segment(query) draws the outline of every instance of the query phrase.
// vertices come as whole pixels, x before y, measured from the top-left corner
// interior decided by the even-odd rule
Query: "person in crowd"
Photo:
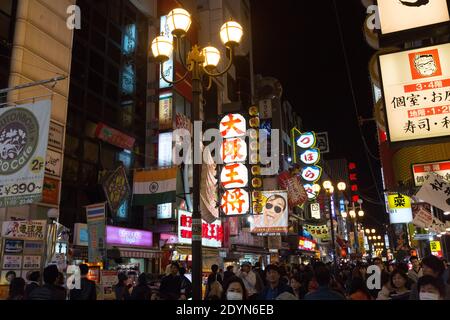
[[[364,280],[360,277],[354,277],[351,282],[351,288],[349,298],[351,300],[372,300],[372,297],[369,292],[366,285],[365,280]]]
[[[411,270],[408,271],[408,276],[411,280],[413,283],[417,283],[417,282],[423,275],[422,267],[420,265],[419,258],[416,256],[411,256],[409,259],[409,263],[410,261],[412,266]]]
[[[445,285],[442,279],[438,277],[434,277],[430,275],[425,275],[418,279],[417,286],[417,293],[419,297],[419,300],[448,300],[445,298],[446,294],[446,290]]]
[[[89,269],[88,265],[84,264],[79,265],[81,279],[80,281],[81,289],[74,289],[70,290],[70,300],[97,300],[96,285],[94,281],[88,279],[88,275]]]
[[[227,300],[246,300],[248,299],[247,292],[245,285],[243,281],[240,277],[236,276],[232,276],[226,279],[228,280],[224,282],[223,294],[222,299]]]
[[[179,270],[179,272],[181,280],[181,298],[185,300],[186,300],[192,297],[192,284],[190,280],[185,276],[186,272],[186,269],[183,267],[182,266]]]
[[[390,294],[392,290],[390,279],[390,276],[387,274],[383,274],[382,272],[381,277],[381,283],[382,289],[378,292],[376,300],[390,300]]]
[[[28,298],[30,300],[65,300],[66,296],[57,286],[57,281],[59,272],[56,265],[48,265],[44,270],[43,274],[44,286],[36,288],[32,290]]]
[[[267,266],[266,271],[266,275],[267,285],[262,292],[260,296],[260,300],[274,300],[281,294],[285,292],[289,292],[289,293],[293,294],[293,289],[288,286],[281,281],[281,275],[278,266],[272,264]]]
[[[282,265],[280,267],[279,265],[280,281],[282,282],[286,285],[288,285],[289,281],[289,279],[288,272],[286,266]]]
[[[60,290],[62,295],[63,293],[65,297],[66,295],[67,297],[67,291],[65,285],[65,278],[63,273],[62,272],[58,272],[58,277],[56,283],[56,288]]]
[[[229,265],[228,267],[227,265],[226,271],[224,273],[223,282],[225,283],[226,280],[231,277],[235,275],[235,273],[233,271],[234,268],[233,265]]]
[[[385,269],[387,269],[385,265],[380,257],[375,257],[372,261],[374,265],[378,267],[381,273],[381,277],[386,277],[390,279],[390,277],[389,272]],[[369,290],[369,291],[374,299],[378,298],[378,294],[381,289],[374,288],[374,289]]]
[[[132,286],[130,282],[129,284],[128,277],[125,273],[121,272],[118,275],[118,282],[114,289],[116,300],[130,300],[131,298],[130,291],[129,291]]]
[[[261,269],[261,264],[260,262],[256,262],[254,266],[253,271],[257,276],[257,288],[258,292],[261,292],[264,288],[266,285],[266,280],[265,271]]]
[[[6,280],[8,283],[9,284],[11,283],[14,278],[16,278],[17,275],[16,275],[15,271],[8,271],[5,276]]]
[[[7,300],[24,300],[25,298],[25,284],[26,284],[24,279],[20,277],[16,277],[10,282],[9,289],[9,294]]]
[[[422,270],[423,276],[430,276],[436,278],[438,278],[443,281],[442,276],[444,272],[445,268],[443,262],[437,257],[433,255],[429,255],[422,259]],[[417,285],[419,281],[411,287],[410,300],[419,300],[419,291]],[[445,299],[450,301],[450,285],[444,283],[445,287]]]
[[[255,274],[251,268],[251,267],[250,263],[246,262],[244,263],[243,263],[241,267],[241,271],[239,274],[239,276],[242,280],[246,288],[248,297],[251,300],[255,300],[258,296],[258,292],[256,288],[257,282],[256,274]]]
[[[180,299],[181,293],[181,278],[179,275],[179,267],[178,263],[174,262],[171,265],[171,271],[169,275],[164,277],[161,281],[160,290],[160,297],[164,300],[176,300]]]
[[[215,282],[216,280],[222,286],[223,283],[221,275],[218,272],[218,265],[214,264],[211,267],[211,272],[208,277],[207,279],[207,283],[206,288],[205,297],[208,297],[209,293],[211,289],[211,284]]]
[[[151,296],[151,290],[147,282],[147,278],[145,273],[141,273],[138,277],[137,284],[133,289],[130,298],[130,300],[150,300]]]
[[[210,289],[207,296],[205,300],[220,300],[223,294],[223,288],[220,282],[219,281],[215,281],[210,284]]]
[[[390,284],[392,289],[389,296],[392,300],[408,300],[410,295],[410,291],[408,287],[408,281],[409,279],[407,275],[404,271],[405,270],[397,269],[392,272],[390,279]]]
[[[294,295],[300,300],[304,299],[305,294],[307,293],[307,289],[305,288],[303,279],[301,278],[300,274],[297,273],[291,278],[290,285],[293,290]]]
[[[393,262],[389,262],[388,264],[387,273],[392,274],[396,268],[394,263]]]
[[[330,270],[322,263],[317,263],[314,267],[314,277],[317,282],[318,286],[317,290],[316,290],[305,295],[305,300],[345,300],[345,297],[338,293],[334,291],[329,287],[331,278]]]
[[[39,284],[40,278],[40,272],[38,271],[33,271],[33,272],[29,274],[27,279],[28,281],[28,283],[25,288],[25,299],[27,300],[32,291],[40,286]]]
[[[446,259],[441,260],[443,261],[444,267],[445,269],[443,273],[442,278],[445,284],[450,284],[450,268],[448,268],[448,263]]]

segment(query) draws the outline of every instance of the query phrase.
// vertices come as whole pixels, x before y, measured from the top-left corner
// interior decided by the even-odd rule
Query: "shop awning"
[[[153,259],[153,258],[157,259],[162,257],[162,251],[155,249],[144,249],[132,248],[118,247],[114,250],[108,248],[107,252],[107,256],[110,257],[116,256],[117,248],[120,253],[120,257],[127,258],[138,258]],[[81,260],[88,259],[88,247],[80,246],[74,246],[72,249],[72,259],[77,260]]]
[[[232,251],[243,253],[256,254],[269,254],[268,250],[264,248],[260,247],[249,246],[243,245],[238,245],[234,244],[236,245],[232,245]]]

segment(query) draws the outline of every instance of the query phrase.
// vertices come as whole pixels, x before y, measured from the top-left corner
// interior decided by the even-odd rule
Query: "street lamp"
[[[372,234],[375,234],[376,232],[376,230],[375,229],[371,229]]]
[[[346,189],[346,184],[343,182],[339,182],[337,185],[338,190],[341,191],[345,191]]]
[[[366,234],[370,234],[370,229],[367,229],[365,230]]]
[[[327,200],[328,198],[328,203],[330,210],[329,209],[330,226],[331,230],[332,246],[333,257],[334,267],[337,268],[337,260],[336,249],[334,231],[334,227],[333,218],[331,212],[331,197],[334,191],[334,188],[331,182],[332,181],[327,180],[323,182],[323,187],[328,195]]]
[[[216,72],[216,68],[220,61],[220,51],[214,47],[210,46],[200,49],[198,45],[194,45],[190,50],[186,57],[183,57],[181,51],[181,41],[186,35],[190,27],[192,21],[190,13],[184,9],[180,8],[176,8],[169,12],[167,16],[167,25],[173,36],[174,43],[170,40],[162,35],[157,37],[152,41],[151,48],[154,58],[160,65],[160,73],[164,81],[173,85],[185,80],[191,74],[192,88],[193,121],[200,121],[200,108],[202,89],[202,79],[207,76],[208,84],[207,91],[211,86],[212,82],[212,78],[219,77],[225,74],[231,68],[233,61],[235,47],[238,46],[243,35],[243,29],[240,24],[234,21],[229,21],[223,24],[219,32],[221,40],[225,47],[230,50],[230,57],[229,62],[225,69],[221,72]],[[202,223],[200,207],[200,188],[201,164],[193,164],[193,199],[192,203],[193,207],[192,218],[192,270],[193,300],[201,300],[202,294],[202,247],[201,243],[202,237]],[[185,70],[185,74],[180,79],[173,81],[166,79],[163,71],[164,62],[168,61],[175,48],[177,48],[180,61]],[[194,141],[194,150],[200,150],[201,144],[201,131],[199,137],[194,130],[193,143]]]
[[[365,216],[364,215],[364,211],[363,210],[359,210],[358,212],[358,216],[361,217]]]

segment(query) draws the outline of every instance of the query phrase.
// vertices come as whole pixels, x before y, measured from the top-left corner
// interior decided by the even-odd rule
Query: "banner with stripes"
[[[102,203],[96,204],[86,206],[87,227],[88,231],[88,261],[92,263],[99,262],[103,262],[105,256],[106,250],[106,238],[105,234],[106,224],[106,202]]]
[[[133,194],[133,199],[134,205],[154,205],[175,202],[176,200],[176,187],[177,167],[155,170],[136,171],[134,175]]]

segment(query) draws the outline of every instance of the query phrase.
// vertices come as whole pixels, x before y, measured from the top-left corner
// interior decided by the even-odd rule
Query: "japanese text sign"
[[[237,188],[246,187],[248,183],[248,171],[247,167],[243,164],[239,163],[234,163],[232,164],[228,164],[223,166],[221,171],[220,182],[222,187],[227,189],[232,188]]]
[[[435,174],[431,174],[419,191],[416,196],[422,200],[446,212],[450,212],[450,184]]]
[[[135,142],[135,138],[127,135],[113,128],[109,127],[102,123],[98,123],[96,130],[96,137],[104,141],[123,149],[132,150]]]
[[[412,216],[411,199],[405,195],[399,194],[389,194],[388,197],[388,202],[390,222],[391,224],[404,223],[408,223],[412,222],[413,218]]]
[[[238,188],[234,189],[227,190],[222,194],[220,204],[221,211],[227,216],[236,215],[243,215],[248,213],[250,205],[249,193],[243,189]]]
[[[2,237],[12,239],[37,240],[43,240],[44,238],[46,226],[46,220],[25,220],[23,221],[7,221],[3,222],[2,227]]]
[[[316,242],[312,240],[310,240],[304,237],[299,237],[299,241],[298,248],[300,250],[311,251],[315,251],[316,249]]]
[[[414,178],[415,186],[422,186],[423,184],[429,176],[431,171],[450,183],[450,161],[441,161],[443,162],[438,162],[418,164],[413,164],[412,167]]]
[[[246,135],[246,121],[244,117],[240,114],[229,114],[224,116],[220,122],[220,127],[219,127],[222,138],[227,138],[240,137]]]
[[[279,183],[280,188],[287,190],[288,194],[288,199],[289,207],[292,208],[296,206],[301,205],[308,199],[307,194],[301,182],[300,178],[296,175],[292,175],[286,171],[281,173],[278,177]]]
[[[106,243],[112,245],[121,245],[141,247],[152,247],[153,243],[153,233],[149,231],[139,230],[124,228],[110,226],[106,226]]]
[[[222,247],[223,229],[221,221],[217,220],[210,224],[202,220],[202,245],[210,247]],[[191,244],[192,240],[192,213],[187,211],[179,210],[178,213],[178,239],[180,243]]]
[[[421,139],[441,137],[450,135],[450,44],[441,45],[382,55],[379,58],[385,101],[389,137],[391,142],[397,142]]]

